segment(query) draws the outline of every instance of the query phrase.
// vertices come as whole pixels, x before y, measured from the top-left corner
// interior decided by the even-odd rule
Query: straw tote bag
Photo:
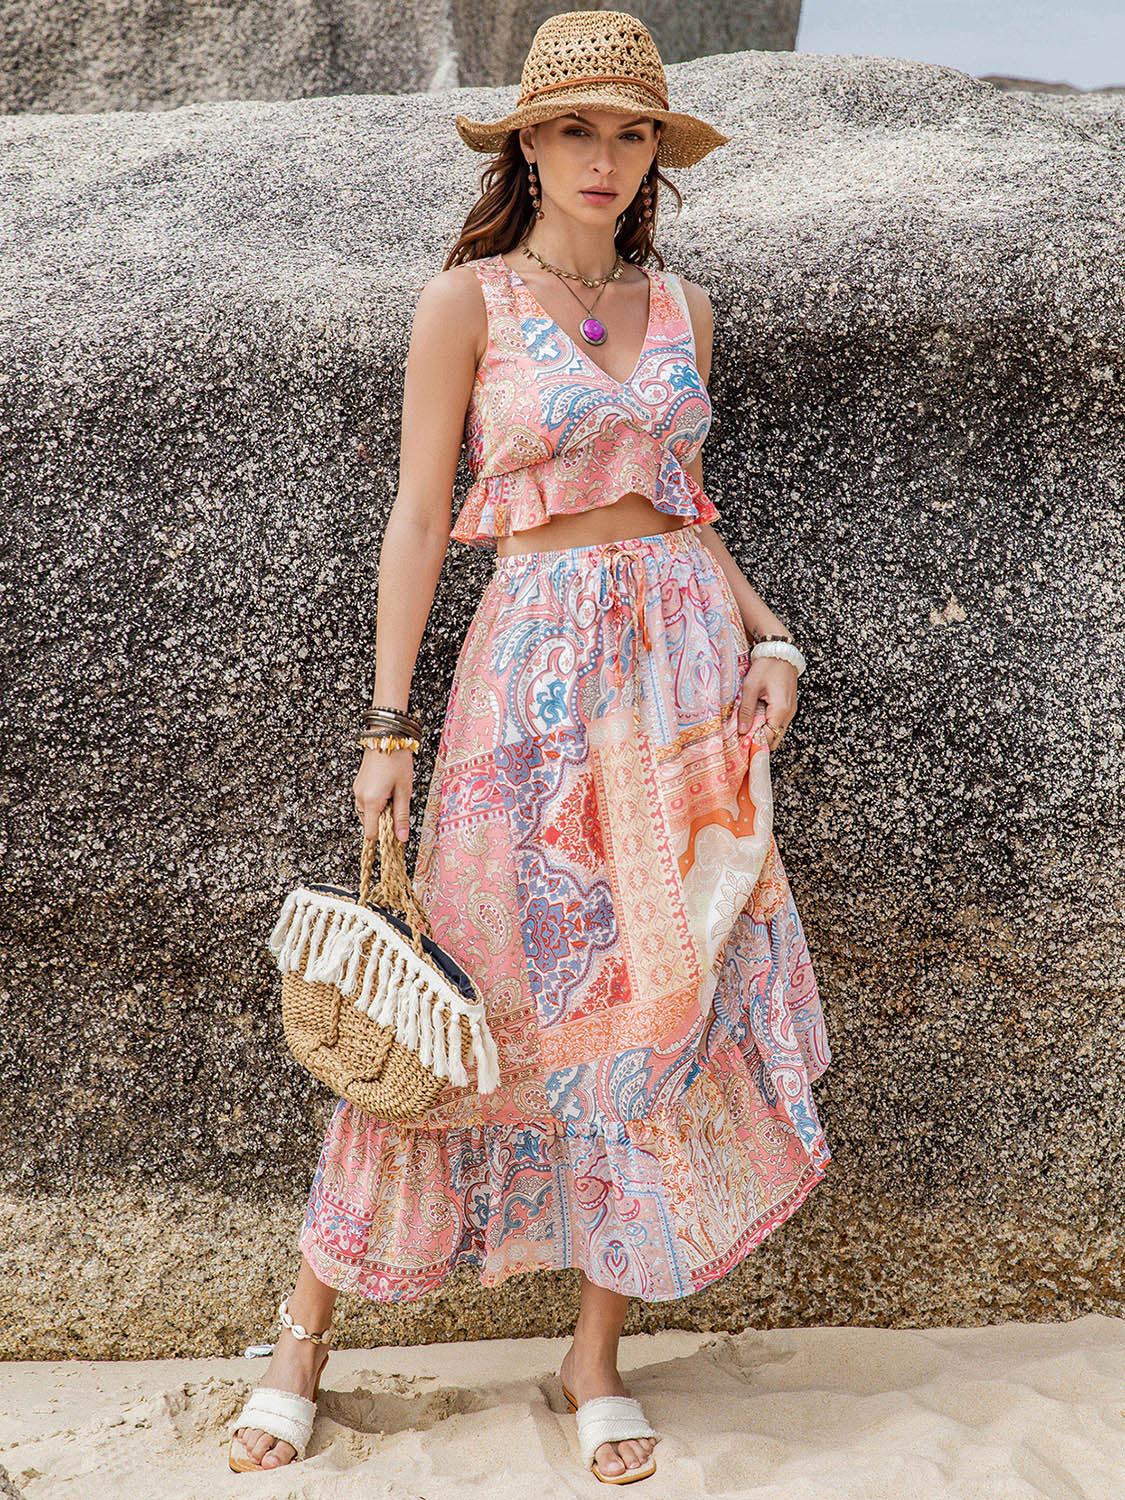
[[[286,898],[267,942],[282,972],[282,1019],[285,1041],[294,1058],[341,1097],[386,1120],[406,1120],[424,1114],[447,1084],[468,1084],[467,1057],[475,1064],[477,1092],[492,1093],[499,1081],[498,1057],[478,988],[462,967],[433,940],[431,925],[407,875],[402,847],[393,829],[393,810],[388,802],[380,816],[378,833],[362,842],[359,893],[327,884],[297,886]],[[370,884],[376,842],[380,852],[380,879],[372,889]]]

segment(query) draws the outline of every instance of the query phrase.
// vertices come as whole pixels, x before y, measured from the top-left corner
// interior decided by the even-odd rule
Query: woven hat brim
[[[455,116],[455,125],[462,140],[475,151],[498,153],[511,131],[568,113],[580,107],[609,110],[633,116],[644,115],[664,122],[656,160],[660,167],[683,167],[695,164],[711,151],[732,139],[691,113],[657,109],[638,102],[637,98],[612,91],[575,90],[572,94],[557,92],[550,98],[515,109],[502,119],[492,122],[472,120],[461,114]]]

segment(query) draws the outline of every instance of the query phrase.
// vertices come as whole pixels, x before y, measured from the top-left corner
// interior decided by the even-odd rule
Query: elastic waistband
[[[603,555],[612,558],[624,551],[658,553],[683,551],[704,545],[699,535],[699,525],[689,524],[662,532],[642,536],[555,549],[544,549],[497,556],[494,567],[494,573],[505,573],[520,567],[541,567],[562,563],[575,566],[598,562]]]

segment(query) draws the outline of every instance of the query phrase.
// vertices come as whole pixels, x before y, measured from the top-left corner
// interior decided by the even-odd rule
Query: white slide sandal
[[[316,1401],[279,1388],[259,1386],[255,1388],[239,1415],[230,1423],[231,1441],[228,1465],[236,1472],[262,1468],[247,1453],[241,1441],[233,1435],[241,1428],[257,1428],[293,1446],[298,1460],[303,1458],[313,1427],[317,1408]]]
[[[327,1349],[317,1370],[311,1399],[285,1389],[260,1385],[253,1390],[239,1414],[229,1423],[230,1440],[228,1450],[229,1468],[235,1472],[261,1471],[264,1467],[253,1459],[236,1433],[241,1429],[255,1428],[291,1445],[295,1451],[295,1461],[303,1459],[316,1417],[316,1400],[329,1355]],[[283,1298],[279,1306],[279,1321],[298,1338],[321,1344],[329,1343],[331,1326],[320,1332],[311,1332],[293,1321],[287,1309],[288,1298]],[[275,1464],[269,1471],[283,1466]]]
[[[567,1402],[575,1412],[580,1450],[583,1464],[591,1469],[598,1479],[607,1483],[628,1483],[648,1477],[656,1471],[655,1455],[651,1455],[645,1463],[634,1469],[627,1468],[617,1475],[603,1473],[595,1461],[595,1455],[599,1446],[606,1442],[618,1443],[630,1439],[649,1437],[659,1440],[659,1436],[649,1423],[638,1400],[625,1396],[598,1396],[577,1406],[569,1392],[563,1387]]]

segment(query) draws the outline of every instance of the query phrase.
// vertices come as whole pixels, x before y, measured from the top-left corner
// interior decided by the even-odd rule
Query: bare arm
[[[396,497],[387,521],[379,557],[376,630],[376,667],[373,702],[405,711],[417,656],[448,546],[454,479],[462,441],[466,409],[486,333],[484,305],[474,271],[465,265],[438,274],[424,286],[417,304],[405,368],[399,473]]]
[[[788,628],[769,608],[747,579],[711,524],[707,522],[698,528],[701,539],[719,562],[731,586],[745,627],[752,640],[761,635],[788,633]],[[684,279],[683,284],[695,335],[697,365],[705,386],[709,380],[713,346],[714,319],[709,297],[702,287]],[[684,467],[694,480],[704,489],[701,449]]]
[[[471,266],[457,266],[437,274],[424,286],[416,306],[405,368],[398,486],[380,548],[377,591],[375,678],[371,704],[407,711],[414,668],[448,546],[454,481],[474,376],[487,339],[487,320],[479,284]],[[353,786],[355,806],[367,837],[375,835],[384,806],[392,801],[396,833],[403,842],[409,836],[409,811],[413,780],[413,755],[409,749],[388,752],[366,749]]]
[[[717,559],[729,581],[736,600],[743,623],[752,642],[761,636],[790,634],[789,627],[773,613],[749,582],[711,524],[706,523],[699,527],[700,538]],[[696,473],[693,463],[684,466],[702,486],[701,474]]]

